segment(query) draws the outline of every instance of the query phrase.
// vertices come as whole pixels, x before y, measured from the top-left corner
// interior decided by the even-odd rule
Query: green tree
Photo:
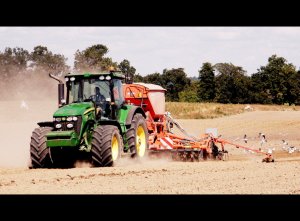
[[[291,103],[298,103],[299,91],[300,91],[299,84],[300,83],[299,74],[296,70],[295,66],[291,63],[287,63],[286,59],[282,57],[277,57],[277,55],[273,55],[268,58],[268,62],[266,66],[261,66],[257,73],[252,75],[252,79],[254,95],[254,102],[261,103],[272,103],[276,104]]]
[[[1,81],[5,81],[10,80],[19,74],[20,74],[26,71],[29,59],[29,55],[28,51],[18,47],[12,48],[9,47],[5,48],[4,52],[0,52],[0,73]]]
[[[108,57],[104,57],[108,52],[109,51],[107,47],[106,46],[101,44],[96,44],[98,45],[93,45],[89,47],[82,51],[77,50],[75,54],[74,67],[75,70],[80,72],[87,71],[105,71],[109,69],[112,66],[117,69],[117,63],[112,61],[112,59]]]
[[[169,101],[179,101],[179,93],[186,89],[188,90],[190,88],[191,82],[191,81],[187,76],[183,68],[179,68],[175,69],[170,69],[172,70],[165,69],[163,70],[163,74],[157,73],[150,74],[143,77],[143,82],[148,83],[159,85],[166,89],[167,90],[166,95],[166,100]]]
[[[199,82],[196,80],[192,80],[191,83],[190,87],[188,87],[179,93],[179,101],[182,102],[196,102],[198,101],[197,90],[198,92]]]
[[[156,73],[151,74],[147,75],[143,78],[143,82],[148,83],[154,84],[162,86],[164,86],[164,83],[162,79],[161,74],[156,72]]]
[[[293,70],[292,73],[287,75],[287,79],[286,80],[285,85],[287,89],[286,92],[288,93],[284,94],[284,102],[291,104],[294,104],[299,105],[300,103],[300,72],[298,71],[294,72]]]
[[[199,81],[200,79],[197,89],[197,93],[198,99],[200,102],[203,101],[213,101],[215,97],[215,78],[214,69],[211,63],[205,62],[207,63],[203,63],[203,64],[200,71],[199,69]]]
[[[166,101],[179,101],[179,93],[184,90],[190,87],[192,81],[188,78],[186,73],[185,73],[183,68],[176,68],[178,69],[173,69],[169,70],[165,69],[163,70],[163,74],[161,75],[162,81],[162,86],[166,89],[167,89],[166,97]]]
[[[139,74],[135,74],[133,78],[133,82],[144,82],[144,80],[143,76],[142,76],[138,73]]]
[[[246,71],[242,67],[236,66],[230,63],[219,63],[214,65],[214,67],[217,73],[215,80],[216,90],[216,94],[215,101],[222,103],[249,103],[251,100],[251,94],[249,90],[251,86],[251,79],[245,75]]]
[[[42,70],[46,72],[50,72],[55,74],[60,73],[64,73],[68,71],[70,67],[66,65],[67,58],[64,57],[64,55],[58,54],[54,54],[50,51],[49,51],[47,47],[38,45],[40,46],[38,46],[34,47],[33,51],[31,52],[30,57],[32,62],[29,66],[40,71]]]
[[[134,80],[134,78],[136,70],[133,66],[130,66],[130,62],[128,60],[124,59],[118,66],[120,70],[124,73],[128,81],[128,83],[132,83]]]

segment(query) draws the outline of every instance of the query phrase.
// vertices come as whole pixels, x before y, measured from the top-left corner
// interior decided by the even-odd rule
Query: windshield
[[[115,102],[117,106],[118,107],[119,107],[124,103],[123,88],[121,80],[114,79],[113,82],[114,84],[113,91]]]
[[[98,100],[105,101],[108,97],[110,100],[111,96],[111,95],[109,87],[109,82],[107,81],[102,81],[98,79],[82,79],[78,81],[70,81],[69,84],[69,92],[68,90],[69,96],[69,103],[80,102],[88,101],[92,101],[92,100],[96,102]]]

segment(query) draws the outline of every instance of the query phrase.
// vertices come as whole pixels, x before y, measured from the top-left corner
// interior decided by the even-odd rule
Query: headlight
[[[59,122],[61,121],[61,118],[54,118],[54,121]]]
[[[100,80],[104,80],[104,76],[100,76],[99,78]]]
[[[67,128],[72,128],[73,126],[73,124],[69,123],[68,125],[67,123]]]
[[[54,126],[58,129],[62,127],[62,125],[61,124],[57,124]]]
[[[106,80],[110,80],[111,78],[111,76],[106,76]]]
[[[67,117],[67,121],[72,121],[72,117]]]
[[[71,119],[73,119],[73,121],[77,121],[79,119],[75,116]]]

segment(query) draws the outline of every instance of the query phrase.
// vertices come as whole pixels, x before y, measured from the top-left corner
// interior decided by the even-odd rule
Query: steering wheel
[[[87,98],[86,99],[86,95],[82,95],[84,96],[84,100],[83,101],[85,102],[90,101],[94,101],[94,99],[93,99],[95,96],[96,95],[92,95]]]
[[[94,100],[96,99],[94,99],[96,95],[90,95],[88,99]]]

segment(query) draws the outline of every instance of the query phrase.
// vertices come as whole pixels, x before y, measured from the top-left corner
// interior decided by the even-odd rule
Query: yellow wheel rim
[[[136,147],[138,156],[143,157],[145,153],[146,147],[146,135],[143,127],[141,126],[140,125],[137,129],[136,140]]]
[[[112,148],[112,158],[114,162],[118,157],[119,153],[119,143],[116,135],[114,135],[112,141],[112,146],[111,144]]]

